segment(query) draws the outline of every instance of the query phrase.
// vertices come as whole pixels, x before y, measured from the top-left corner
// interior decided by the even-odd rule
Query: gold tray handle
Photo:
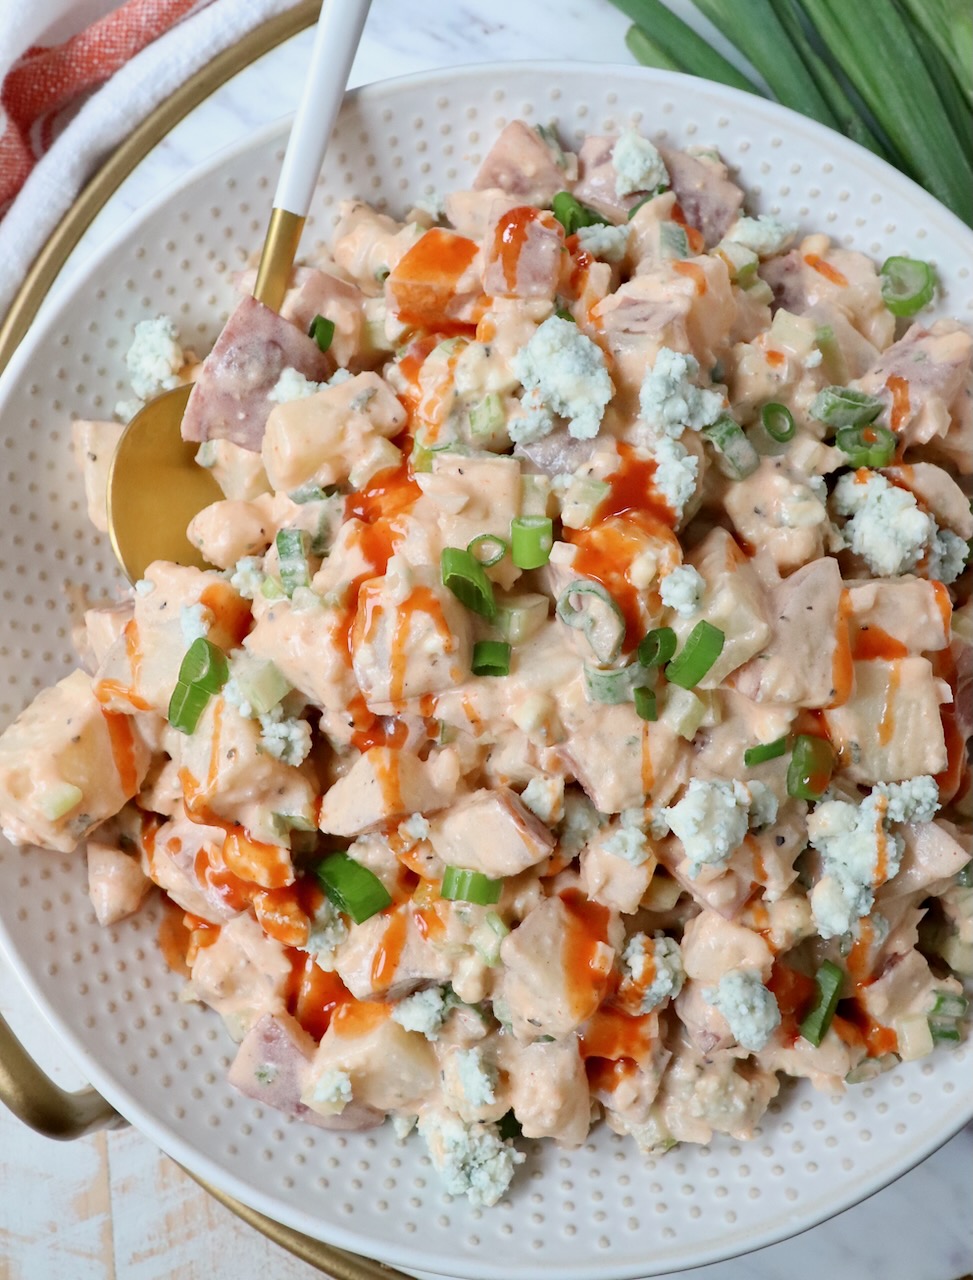
[[[4,1019],[0,1015],[0,1100],[27,1126],[46,1137],[68,1141],[76,1139],[101,1129],[121,1127],[128,1122],[91,1086],[75,1092],[69,1092],[56,1085],[27,1054]]]

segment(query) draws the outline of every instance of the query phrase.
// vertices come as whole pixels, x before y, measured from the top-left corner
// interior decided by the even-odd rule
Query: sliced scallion
[[[179,669],[178,680],[183,683],[196,686],[208,693],[220,692],[228,677],[228,663],[225,655],[219,647],[205,637],[199,637],[192,642],[183,658]]]
[[[360,924],[392,904],[392,899],[382,881],[369,869],[342,851],[326,856],[316,869],[316,876],[328,897],[338,910],[351,916],[355,923]]]
[[[610,594],[601,584],[579,578],[566,587],[557,601],[556,612],[558,619],[573,629],[582,630],[598,661],[604,663],[614,661],[621,649],[625,634],[625,622],[620,608]]]
[[[697,685],[711,669],[721,654],[725,641],[725,633],[704,619],[694,626],[681,650],[666,666],[665,673],[668,681],[688,690]]]
[[[550,517],[529,515],[515,517],[511,523],[511,546],[513,562],[516,567],[526,570],[536,569],[548,563],[553,543],[553,523]]]
[[[935,1002],[929,1016],[958,1019],[965,1015],[969,1006],[969,1002],[966,997],[958,993],[940,990],[935,992]]]
[[[677,646],[677,639],[675,631],[670,627],[660,627],[649,631],[639,644],[637,650],[637,659],[642,666],[650,668],[662,666],[670,660],[674,654]]]
[[[824,960],[815,974],[817,993],[815,1003],[800,1025],[800,1035],[815,1047],[819,1046],[833,1019],[841,993],[844,977],[843,971],[831,961]]]
[[[332,344],[335,332],[335,322],[317,313],[309,326],[308,336],[314,339],[322,352],[327,352]]]
[[[960,887],[969,888],[973,887],[973,858],[956,874],[956,882]]]
[[[454,547],[445,547],[441,554],[441,574],[443,583],[466,607],[491,621],[495,618],[497,609],[492,584],[478,560],[467,550]]]
[[[194,732],[211,695],[201,686],[177,681],[169,702],[167,717],[170,725],[179,732],[190,734]]]
[[[856,468],[863,467],[873,468],[886,466],[893,460],[897,446],[896,437],[892,431],[881,425],[872,424],[866,425],[840,428],[836,434],[835,445],[846,454],[851,465]]]
[[[934,295],[937,281],[936,273],[929,263],[903,256],[894,256],[887,259],[881,269],[881,292],[886,308],[896,317],[910,317],[931,301]]]
[[[785,406],[776,402],[771,402],[764,405],[761,411],[761,421],[764,429],[771,438],[779,443],[786,443],[794,437],[796,429],[795,421],[792,412]]]
[[[618,705],[632,700],[634,681],[644,679],[644,673],[638,663],[614,669],[605,669],[584,665],[584,677],[586,693],[590,701],[610,705]]]
[[[719,468],[724,474],[733,479],[741,480],[752,474],[757,469],[760,460],[756,450],[738,423],[727,414],[721,414],[715,422],[703,428],[700,433],[710,440],[717,451]]]
[[[471,664],[473,675],[495,677],[506,676],[510,670],[512,648],[508,642],[485,640],[474,643]]]
[[[502,560],[508,549],[508,544],[504,539],[495,534],[485,533],[474,537],[468,545],[467,550],[483,567],[488,568],[494,566]]]
[[[750,767],[779,757],[785,754],[787,747],[787,739],[785,735],[773,741],[748,748],[744,752],[744,766]]]
[[[275,540],[279,564],[280,580],[285,593],[289,598],[296,589],[310,586],[310,579],[307,559],[308,535],[305,530],[291,529],[280,529]]]
[[[444,899],[456,901],[464,901],[479,905],[487,906],[495,904],[499,901],[503,886],[503,879],[492,879],[479,872],[451,865],[445,867],[439,895]]]
[[[558,318],[571,323],[576,323],[575,317],[569,309],[566,306],[560,305],[555,307],[554,315]]]
[[[872,422],[884,408],[882,401],[854,388],[843,386],[830,386],[822,389],[816,396],[810,407],[811,416],[835,428],[858,426]]]
[[[588,206],[583,204],[567,191],[560,191],[553,197],[551,208],[555,218],[559,221],[568,236],[575,234],[580,228],[596,225],[608,225],[608,220]]]
[[[835,766],[835,754],[831,745],[826,739],[807,735],[798,735],[795,740],[787,775],[787,790],[789,795],[795,798],[813,801],[819,800],[829,785]]]
[[[644,686],[633,689],[633,700],[636,713],[643,720],[653,722],[658,719],[657,696],[654,690]]]

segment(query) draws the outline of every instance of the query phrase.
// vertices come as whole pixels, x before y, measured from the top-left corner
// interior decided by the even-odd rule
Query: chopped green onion
[[[640,686],[633,689],[633,700],[636,713],[642,720],[654,722],[658,719],[657,700],[656,692],[648,687]]]
[[[759,465],[760,459],[754,447],[737,422],[727,414],[721,414],[715,422],[703,428],[700,433],[711,441],[718,453],[718,464],[722,472],[732,479],[741,480],[752,474]]]
[[[611,705],[618,705],[632,700],[634,681],[643,678],[643,673],[638,664],[630,664],[623,667],[608,670],[584,664],[584,675],[586,693],[590,701]]]
[[[288,492],[289,499],[296,504],[303,505],[313,502],[322,501],[334,496],[338,491],[339,486],[331,485],[323,487],[312,483],[308,483]]]
[[[787,792],[791,797],[812,801],[820,799],[830,782],[835,765],[835,753],[830,743],[822,738],[806,735],[798,735],[795,740],[787,775]]]
[[[515,645],[524,642],[537,632],[547,620],[549,608],[548,597],[537,593],[525,593],[521,595],[509,595],[497,601],[497,614],[494,624],[503,639]]]
[[[466,607],[491,621],[495,618],[497,609],[492,585],[479,561],[467,550],[447,546],[441,553],[441,574],[443,583]]]
[[[894,256],[887,259],[881,269],[881,285],[882,297],[887,309],[896,317],[910,317],[931,301],[934,296],[937,278],[934,270],[929,263],[903,256]]]
[[[445,867],[440,892],[441,899],[464,901],[479,905],[488,906],[499,902],[503,886],[503,879],[492,879],[477,871],[449,865]]]
[[[956,874],[956,882],[960,887],[969,888],[973,887],[973,858]]]
[[[634,203],[628,211],[627,220],[631,221],[640,208],[654,198],[656,193],[654,192],[643,196]],[[688,237],[686,245],[688,251]]]
[[[881,400],[853,388],[841,386],[830,386],[821,390],[816,396],[810,407],[811,416],[835,428],[858,426],[872,422],[885,407]]]
[[[785,735],[776,740],[746,749],[744,753],[744,765],[750,767],[777,758],[785,754],[787,747],[787,739]]]
[[[504,539],[494,534],[484,533],[473,538],[468,545],[467,550],[483,567],[488,568],[494,566],[502,560],[508,549],[508,544]]]
[[[950,1019],[937,1019],[929,1018],[929,1028],[933,1041],[937,1043],[946,1042],[959,1043],[963,1037],[955,1021]]]
[[[844,1078],[848,1084],[858,1084],[874,1079],[898,1065],[901,1060],[896,1053],[888,1053],[876,1058],[865,1058],[848,1072]]]
[[[433,458],[437,453],[449,451],[451,447],[447,444],[435,446],[427,446],[415,439],[410,456],[410,466],[413,473],[428,473],[432,471]]]
[[[835,443],[847,456],[852,467],[882,467],[888,465],[893,459],[897,446],[896,437],[891,430],[883,426],[873,424],[840,428],[836,434]]]
[[[351,916],[355,923],[360,924],[392,904],[392,898],[382,881],[369,869],[343,852],[335,852],[323,859],[316,869],[316,876],[328,897],[338,910]]]
[[[817,994],[815,1003],[800,1025],[800,1035],[816,1047],[819,1046],[833,1019],[839,1000],[845,975],[839,967],[829,960],[824,960],[815,975]]]
[[[509,675],[512,650],[509,642],[486,640],[474,643],[471,664],[473,675],[497,677]]]
[[[555,218],[560,222],[568,236],[575,234],[580,228],[596,225],[609,225],[609,220],[590,207],[583,204],[567,191],[560,191],[553,198],[551,208]]]
[[[179,669],[178,680],[182,683],[195,686],[208,693],[216,693],[220,691],[228,678],[228,665],[226,657],[221,649],[205,637],[198,637],[192,643],[183,658]]]
[[[557,601],[556,612],[558,619],[573,629],[581,629],[597,659],[604,664],[615,660],[621,649],[625,634],[625,624],[621,609],[609,593],[601,584],[579,578],[566,587]],[[577,597],[581,604],[572,603]]]
[[[504,412],[500,395],[495,392],[490,392],[480,401],[469,408],[470,429],[474,436],[492,435],[504,426]]]
[[[777,402],[771,402],[764,405],[761,411],[761,422],[766,432],[771,438],[779,443],[785,443],[791,440],[795,434],[796,426],[793,415],[787,407]]]
[[[962,995],[957,993],[944,991],[935,991],[935,1004],[930,1012],[930,1016],[957,1019],[965,1016],[970,1002]]]
[[[293,529],[280,529],[276,536],[276,548],[278,556],[281,585],[289,598],[296,589],[310,586],[310,579],[307,558],[308,535],[305,530]]]
[[[702,619],[693,628],[679,654],[668,663],[665,672],[668,681],[685,689],[692,689],[711,669],[721,654],[725,641],[725,636],[722,630]]]
[[[511,521],[511,545],[513,562],[516,567],[526,570],[536,569],[548,563],[553,543],[553,523],[550,517],[543,516],[518,516]]]
[[[640,664],[645,667],[651,668],[664,665],[672,658],[677,646],[677,639],[675,631],[670,627],[661,627],[651,630],[640,642],[637,649],[637,657]]]
[[[335,332],[335,322],[317,313],[311,322],[308,332],[308,336],[314,339],[322,352],[327,352],[331,346]]]
[[[209,692],[201,686],[177,681],[171,696],[167,712],[167,718],[171,726],[178,731],[188,735],[194,732],[201,716],[211,696]]]
[[[504,1114],[497,1123],[497,1128],[500,1138],[505,1141],[509,1141],[522,1136],[522,1127],[512,1108]]]
[[[576,319],[570,310],[565,306],[555,306],[554,315],[558,318],[571,323],[576,323]]]

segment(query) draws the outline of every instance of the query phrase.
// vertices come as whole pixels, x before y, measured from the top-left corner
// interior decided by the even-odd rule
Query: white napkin
[[[34,168],[0,225],[0,314],[6,311],[29,266],[94,170],[146,115],[197,70],[260,23],[294,6],[297,0],[209,0],[136,55],[89,98]],[[113,0],[17,0],[14,13],[0,18],[0,81],[31,44],[63,39],[118,5]]]

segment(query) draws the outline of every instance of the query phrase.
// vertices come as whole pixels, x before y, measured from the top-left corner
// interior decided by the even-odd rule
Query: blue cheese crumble
[[[453,1195],[466,1195],[471,1204],[478,1207],[489,1207],[496,1203],[508,1188],[516,1166],[525,1160],[525,1155],[500,1137],[495,1124],[468,1124],[449,1109],[430,1109],[423,1110],[418,1122],[418,1131],[425,1141],[433,1164],[443,1181],[446,1191]]]
[[[461,1093],[463,1104],[475,1109],[494,1105],[496,1101],[496,1087],[498,1080],[498,1069],[486,1060],[480,1049],[474,1047],[463,1049],[455,1049],[449,1054],[448,1062]]]
[[[700,573],[692,566],[684,565],[671,570],[662,580],[660,586],[660,594],[663,605],[674,610],[680,617],[690,617],[698,610],[705,588],[705,581]]]
[[[837,481],[832,497],[833,508],[840,515],[848,517],[843,532],[847,544],[854,553],[862,557],[876,575],[884,577],[899,576],[915,568],[937,533],[935,521],[919,509],[916,498],[911,492],[893,485],[879,472],[871,472],[862,484],[858,479],[858,473],[848,472]]]
[[[530,780],[520,796],[521,802],[545,824],[552,826],[559,822],[564,815],[565,784],[562,775],[536,775]]]
[[[686,428],[698,430],[715,422],[723,411],[724,397],[718,392],[701,388],[693,381],[699,376],[699,365],[694,356],[663,347],[659,351],[653,366],[646,374],[640,390],[640,412],[643,423],[660,436],[669,436],[678,439]]]
[[[686,506],[696,491],[699,467],[699,459],[688,451],[679,441],[669,436],[662,436],[652,445],[651,454],[656,463],[656,470],[653,477],[653,484],[679,520]]]
[[[309,753],[311,746],[311,727],[309,723],[299,718],[285,716],[281,707],[277,706],[266,713],[258,716],[261,730],[260,749],[287,765],[296,766],[302,763]]]
[[[180,626],[183,639],[188,647],[197,639],[207,637],[209,630],[213,625],[215,620],[214,615],[210,609],[200,603],[189,606],[182,606],[180,610]]]
[[[339,1115],[352,1100],[352,1082],[347,1072],[329,1067],[317,1078],[306,1100],[320,1115]]]
[[[178,340],[178,331],[172,319],[164,314],[154,318],[140,321],[134,326],[134,336],[125,358],[131,386],[136,396],[143,401],[178,386],[180,381],[178,374],[184,363],[184,352]]]
[[[768,257],[780,252],[790,244],[796,235],[797,228],[795,224],[788,223],[771,215],[761,215],[755,218],[746,216],[740,216],[727,233],[725,239],[744,246],[761,257]]]
[[[328,384],[323,382],[316,382],[309,379],[295,368],[288,366],[282,370],[273,388],[267,393],[270,400],[276,403],[281,404],[308,397],[320,391]]]
[[[316,911],[309,928],[306,950],[313,955],[317,966],[328,973],[334,971],[336,950],[346,941],[349,931],[347,923],[329,899],[325,897]]]
[[[752,1052],[759,1052],[765,1047],[774,1031],[781,1023],[780,1011],[774,996],[763,984],[758,969],[740,969],[724,974],[716,988],[704,988],[703,997],[722,1014],[734,1038],[740,1046]]]
[[[960,536],[949,530],[941,530],[936,533],[929,551],[927,570],[928,577],[950,585],[963,573],[969,554],[969,545]]]
[[[750,791],[740,782],[712,781],[692,778],[680,802],[663,810],[663,815],[670,829],[680,840],[690,864],[689,875],[694,878],[704,866],[723,867],[746,836],[749,825]]]
[[[620,825],[606,838],[600,844],[605,852],[621,858],[635,866],[642,865],[649,859],[650,853],[644,828],[644,812],[641,808],[621,811]]]
[[[262,587],[265,576],[262,570],[262,562],[260,557],[252,556],[246,556],[237,561],[230,575],[230,584],[241,597],[253,600]]]
[[[598,224],[580,228],[577,233],[578,241],[581,248],[594,257],[616,265],[624,259],[627,249],[630,230],[630,223],[617,226]]]
[[[528,394],[528,411],[538,412],[542,409],[567,419],[569,435],[579,439],[592,439],[598,434],[603,414],[614,392],[601,349],[573,323],[552,315],[540,325],[526,345],[511,360],[511,369]],[[515,436],[516,420],[512,420],[507,427],[515,442],[524,438],[522,434]]]
[[[685,976],[679,943],[660,932],[652,940],[644,932],[638,932],[628,940],[622,956],[623,977],[620,993],[624,999],[627,990],[637,993],[641,1013],[648,1013],[670,998],[675,999],[684,984]]]
[[[638,192],[656,191],[660,187],[668,187],[670,183],[669,175],[661,155],[653,143],[639,134],[633,129],[629,129],[619,137],[612,149],[612,161],[616,174],[616,193],[619,198]]]
[[[431,987],[417,992],[398,1001],[393,1008],[390,1017],[406,1030],[421,1033],[429,1041],[436,1041],[448,1014],[456,1004],[445,987]]]

